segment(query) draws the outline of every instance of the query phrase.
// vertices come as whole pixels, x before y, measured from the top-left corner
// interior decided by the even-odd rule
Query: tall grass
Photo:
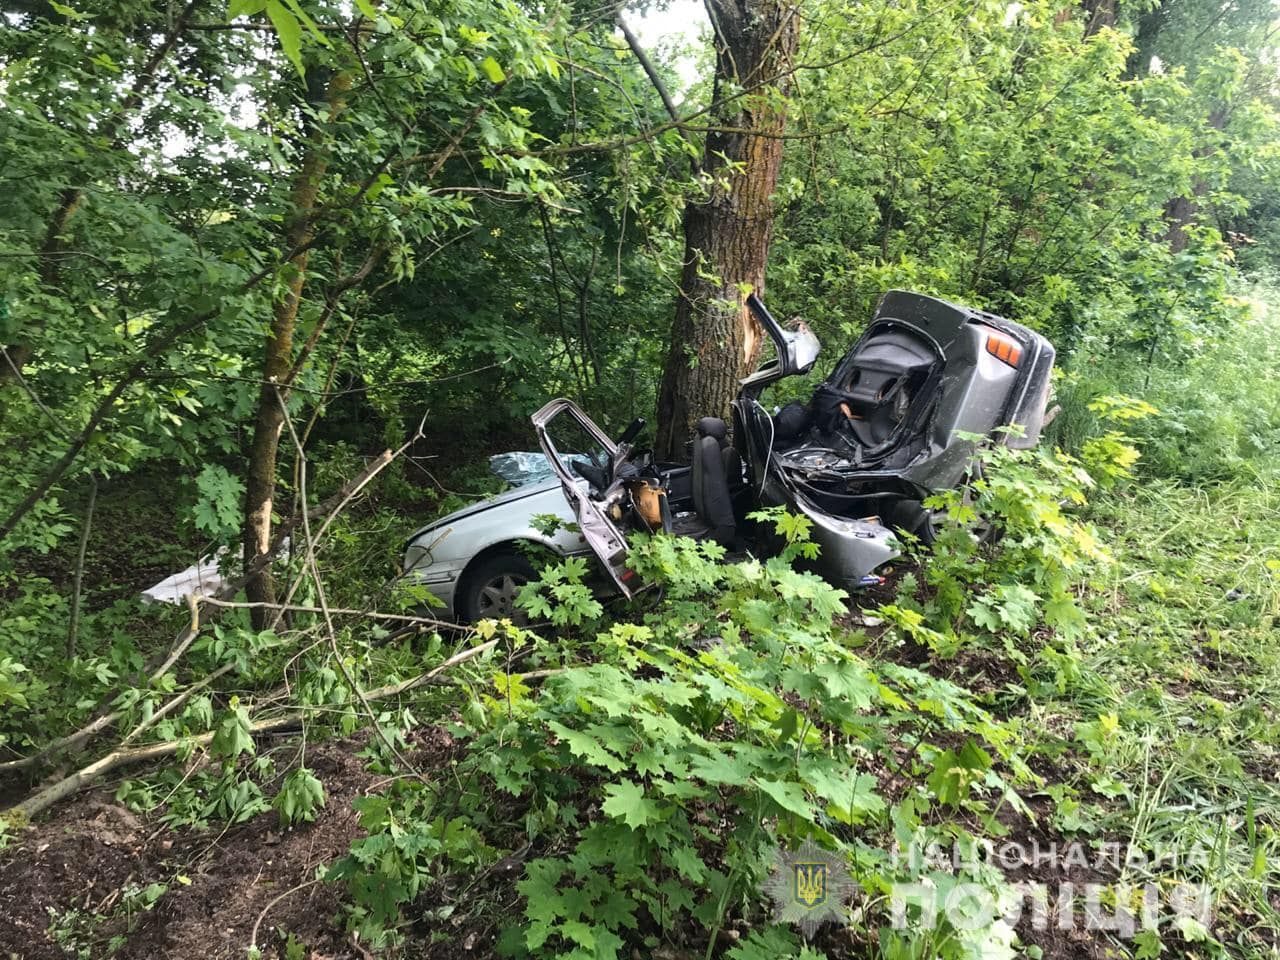
[[[1192,482],[1257,476],[1259,472],[1274,472],[1280,465],[1280,282],[1273,279],[1252,281],[1239,292],[1249,305],[1245,319],[1218,337],[1197,346],[1189,359],[1177,363],[1149,364],[1137,356],[1113,358],[1098,366],[1067,371],[1057,382],[1056,403],[1062,408],[1049,430],[1050,440],[1068,451],[1077,452],[1085,440],[1103,431],[1097,417],[1088,407],[1099,395],[1124,394],[1145,400],[1160,410],[1158,416],[1124,425],[1142,448],[1141,474],[1148,477],[1169,477]]]

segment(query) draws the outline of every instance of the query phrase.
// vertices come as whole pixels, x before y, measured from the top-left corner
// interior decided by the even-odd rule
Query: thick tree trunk
[[[1187,230],[1196,221],[1202,198],[1208,193],[1209,185],[1201,179],[1194,182],[1191,195],[1171,198],[1165,205],[1164,218],[1167,225],[1164,241],[1175,254],[1185,250],[1189,241]],[[1211,111],[1208,123],[1210,129],[1220,131],[1224,129],[1229,116],[1228,107],[1220,104]],[[1219,147],[1208,144],[1197,149],[1193,155],[1198,161],[1210,157]]]
[[[703,416],[727,417],[739,381],[757,362],[762,335],[744,303],[749,292],[762,293],[774,214],[772,197],[781,167],[786,119],[784,99],[789,87],[787,73],[799,41],[799,9],[780,0],[704,0],[715,32],[716,56],[715,99],[731,98],[713,113],[717,131],[707,134],[702,171],[708,182],[706,199],[688,204],[684,214],[685,258],[668,354],[658,402],[657,455],[664,459],[683,459],[683,448],[697,419]]]
[[[270,552],[278,445],[285,423],[284,403],[294,374],[293,338],[306,275],[309,249],[304,249],[292,259],[283,297],[275,304],[270,331],[266,341],[260,393],[246,477],[245,519],[242,535],[245,568],[251,572],[244,586],[250,602],[275,604],[275,586],[269,563],[260,562]],[[296,175],[291,202],[291,224],[286,233],[284,248],[292,251],[308,245],[313,238],[317,193],[327,167],[323,128],[315,127],[310,133],[303,161]],[[340,112],[351,85],[351,75],[345,71],[334,75],[326,94],[330,121]],[[256,607],[252,613],[255,628],[264,630],[270,611]]]

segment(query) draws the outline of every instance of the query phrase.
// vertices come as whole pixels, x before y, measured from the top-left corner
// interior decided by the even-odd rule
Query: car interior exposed
[[[659,464],[633,444],[643,422],[637,421],[614,443],[571,400],[553,400],[532,417],[550,466],[558,472],[584,539],[601,558],[624,595],[632,595],[634,572],[627,568],[625,529],[666,531],[740,550],[754,539],[746,518],[754,506],[781,506],[808,514],[823,553],[842,582],[867,583],[875,567],[896,555],[891,527],[929,537],[930,512],[923,505],[930,492],[962,485],[973,468],[978,440],[1013,442],[1000,429],[1015,423],[1033,444],[1039,431],[1053,358],[1053,346],[1031,330],[996,316],[917,294],[893,290],[882,299],[866,331],[805,402],[793,402],[770,412],[761,401],[763,391],[784,378],[807,372],[817,360],[820,343],[804,323],[780,324],[753,294],[747,302],[774,347],[771,357],[740,383],[732,427],[714,416],[698,420],[690,446],[690,465]]]
[[[729,441],[727,425],[721,418],[705,417],[698,421],[692,445],[692,495],[693,513],[678,517],[671,532],[696,539],[709,538],[728,548],[734,545],[737,528],[734,504],[734,490],[742,488],[742,462],[739,454]]]
[[[829,449],[856,467],[884,469],[909,462],[919,451],[912,428],[927,419],[938,395],[942,359],[930,344],[907,330],[888,326],[866,340],[863,348],[843,361],[829,380],[818,385],[808,403],[793,401],[773,415],[774,449],[784,451],[808,446]]]

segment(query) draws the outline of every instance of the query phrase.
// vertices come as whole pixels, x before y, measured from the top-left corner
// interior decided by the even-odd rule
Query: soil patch
[[[190,957],[243,960],[255,923],[259,923],[257,942],[266,957],[283,956],[283,931],[293,935],[313,960],[365,959],[365,952],[345,936],[342,909],[347,895],[343,886],[314,882],[318,869],[344,855],[361,831],[351,802],[386,778],[368,771],[359,756],[364,737],[308,745],[307,764],[326,786],[326,804],[313,823],[282,829],[274,812],[264,813],[243,824],[196,833],[171,831],[144,820],[113,801],[107,791],[94,792],[65,804],[49,819],[24,832],[10,848],[0,853],[0,956],[35,960],[80,955],[104,956],[115,946],[122,958]],[[441,731],[423,731],[415,757],[428,770],[453,748],[452,738]]]

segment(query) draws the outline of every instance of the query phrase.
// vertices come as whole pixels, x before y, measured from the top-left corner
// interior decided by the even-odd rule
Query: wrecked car
[[[644,424],[637,420],[615,442],[569,399],[553,400],[531,417],[553,479],[528,485],[450,515],[417,531],[405,546],[405,576],[427,586],[458,619],[512,616],[519,587],[535,575],[520,543],[536,543],[558,556],[595,555],[617,591],[629,597],[643,586],[627,564],[627,531],[638,529],[716,540],[731,550],[762,548],[746,515],[760,507],[781,505],[812,520],[820,571],[834,583],[853,588],[879,581],[877,570],[900,554],[895,529],[931,541],[938,521],[924,502],[931,493],[965,485],[980,467],[977,438],[1024,449],[1037,444],[1045,415],[1055,350],[1045,337],[1004,318],[923,295],[895,290],[883,296],[865,332],[805,401],[793,401],[770,410],[761,401],[766,390],[780,381],[808,373],[818,360],[820,341],[803,322],[781,325],[754,294],[747,300],[774,353],[743,381],[732,405],[733,426],[710,416],[697,422],[688,466],[656,463],[635,441]],[[551,514],[561,521],[552,532],[538,517]]]

